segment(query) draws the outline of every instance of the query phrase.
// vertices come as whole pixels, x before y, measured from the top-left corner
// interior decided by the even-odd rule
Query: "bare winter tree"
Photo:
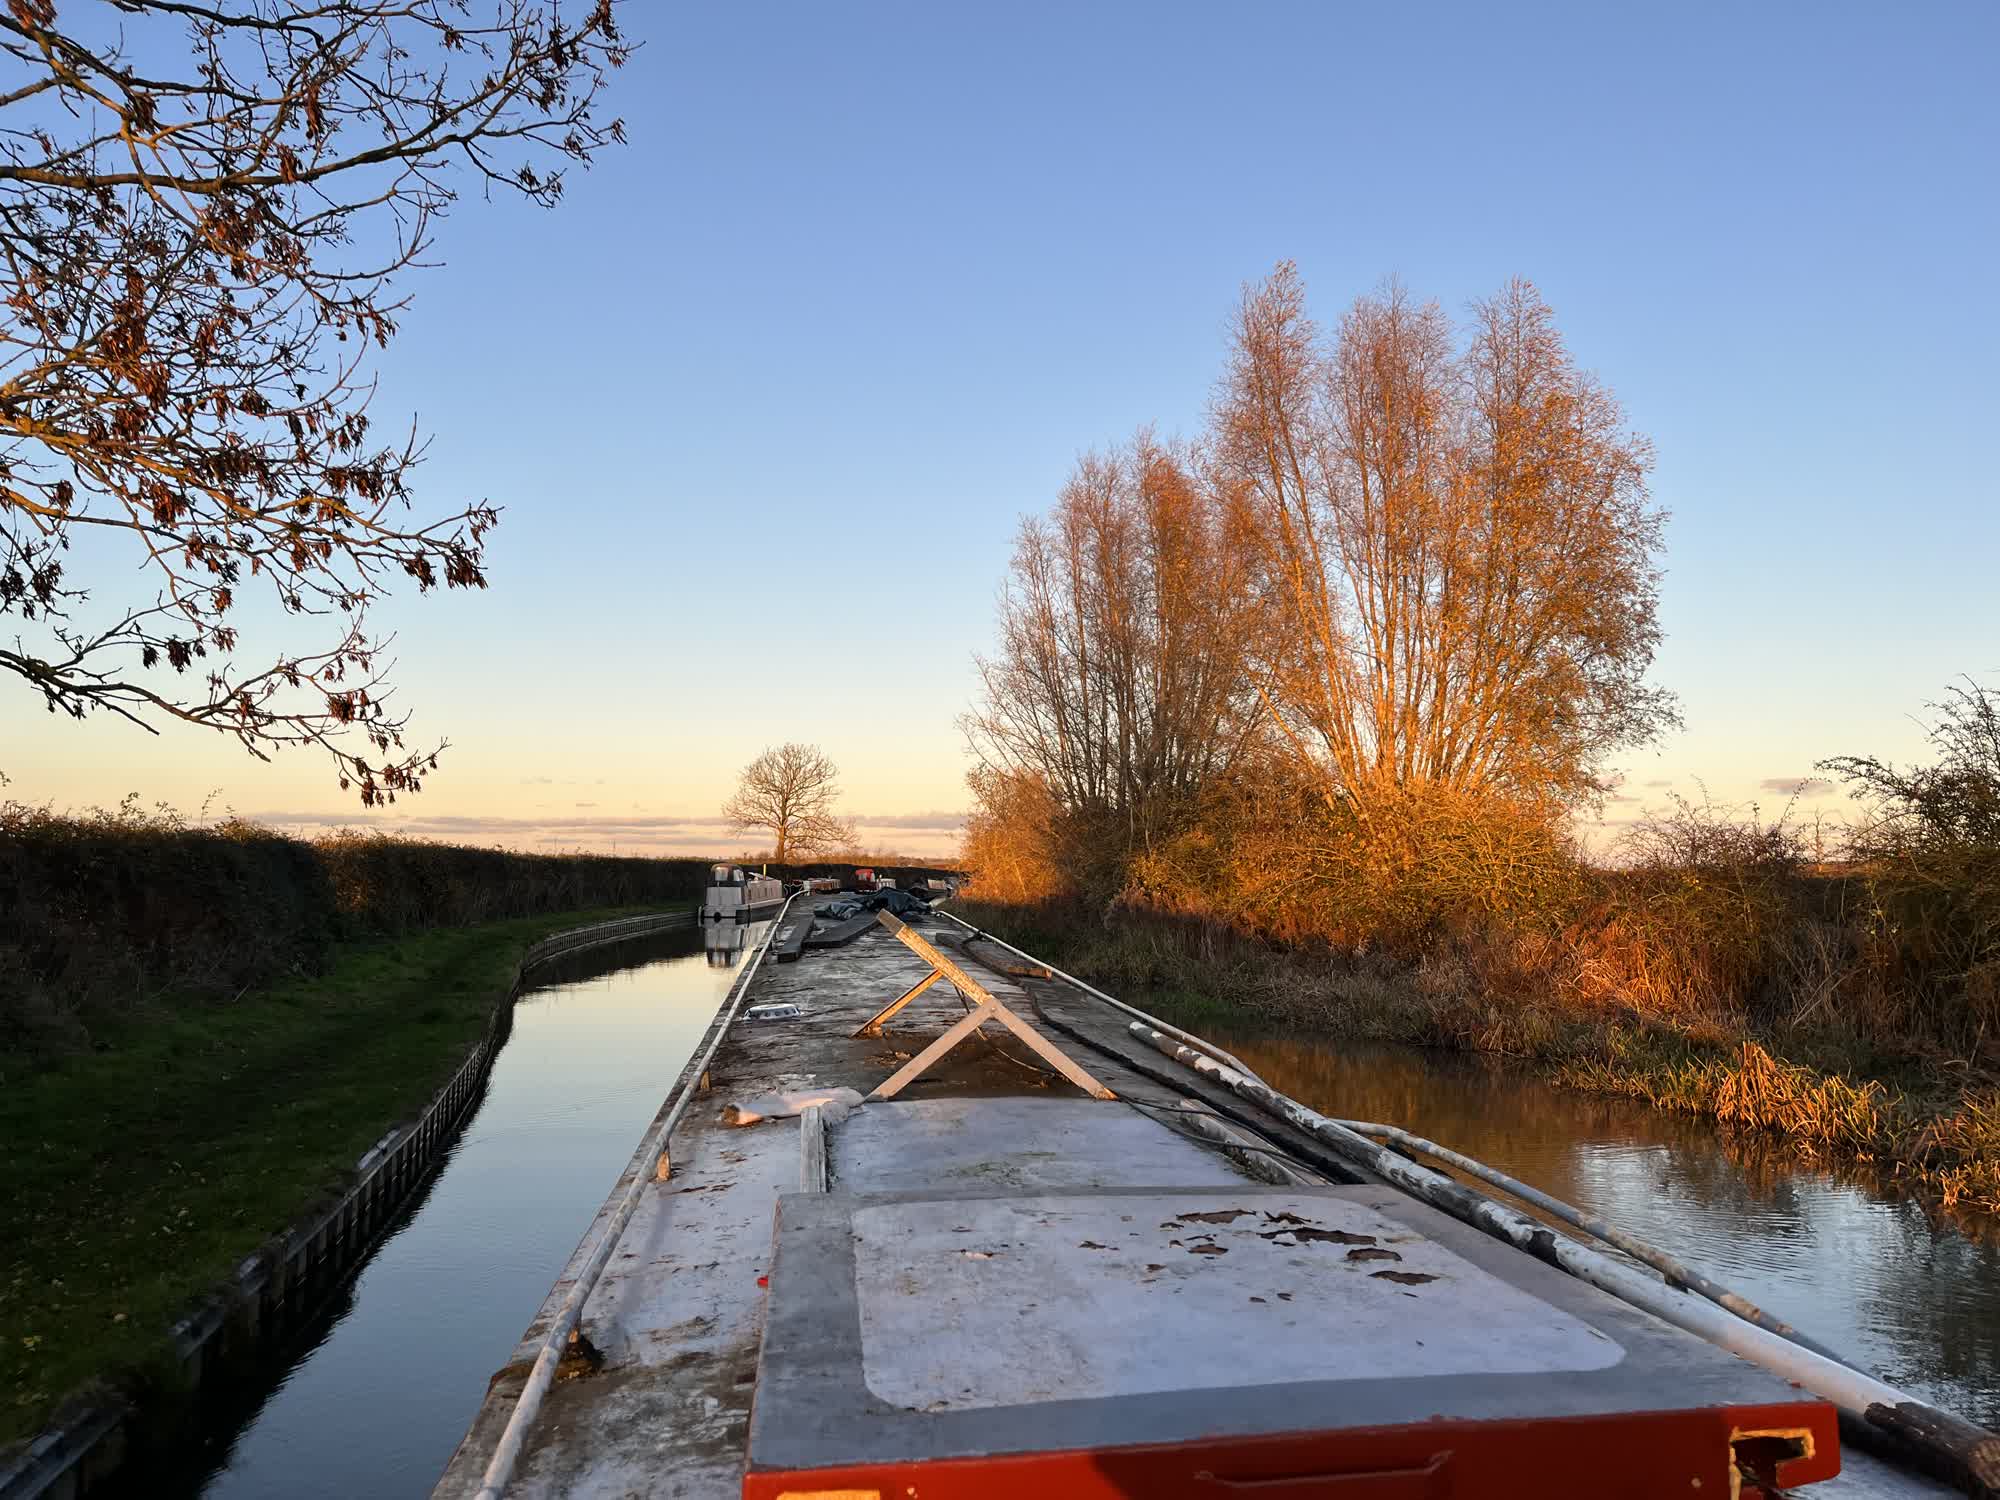
[[[563,163],[582,163],[623,129],[593,112],[607,73],[627,56],[606,0],[92,0],[8,0],[0,28],[0,294],[0,613],[18,622],[0,666],[65,715],[106,709],[150,730],[173,720],[230,733],[259,758],[290,745],[321,745],[366,804],[414,788],[436,754],[404,747],[406,715],[386,705],[384,641],[368,633],[368,608],[399,577],[420,589],[484,586],[483,543],[497,513],[483,502],[431,520],[409,514],[416,439],[380,437],[371,426],[366,358],[395,332],[398,272],[421,261],[458,176],[547,205],[561,197]],[[321,616],[316,644],[242,659],[238,615],[255,590],[276,616]],[[94,581],[123,566],[145,580],[137,597],[107,598],[82,584],[81,558]]]
[[[741,774],[737,790],[721,809],[739,835],[769,832],[774,839],[773,859],[780,864],[851,846],[856,840],[854,826],[835,815],[834,805],[839,795],[836,766],[815,746],[788,743],[762,752]]]
[[[1356,301],[1329,342],[1309,319],[1299,275],[1289,263],[1245,293],[1214,415],[1219,464],[1273,629],[1265,635],[1268,705],[1300,764],[1327,798],[1365,813],[1377,795],[1427,784],[1558,807],[1594,794],[1605,754],[1652,737],[1674,720],[1674,700],[1644,682],[1658,639],[1656,564],[1664,517],[1648,501],[1649,444],[1626,429],[1616,398],[1573,365],[1547,307],[1530,284],[1517,280],[1475,308],[1464,343],[1436,304],[1416,304],[1398,285]]]
[[[1185,811],[1199,791],[1230,766],[1257,723],[1256,701],[1244,667],[1258,624],[1250,610],[1244,559],[1225,533],[1225,516],[1197,475],[1195,457],[1142,433],[1122,448],[1081,459],[1048,516],[1029,518],[1021,529],[1002,602],[1000,650],[978,663],[983,693],[963,724],[974,752],[994,774],[973,787],[1007,789],[1029,780],[1129,850],[1145,847]]]

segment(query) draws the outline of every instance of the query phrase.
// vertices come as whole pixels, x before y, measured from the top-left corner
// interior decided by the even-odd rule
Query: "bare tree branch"
[[[319,745],[366,804],[417,788],[437,754],[404,745],[405,714],[388,707],[386,644],[367,631],[368,608],[402,578],[422,590],[485,587],[483,544],[499,513],[486,502],[428,521],[409,515],[420,440],[381,441],[373,430],[366,363],[396,332],[398,272],[419,265],[463,175],[550,206],[562,196],[562,170],[624,134],[594,113],[609,72],[629,55],[605,0],[131,0],[57,10],[51,0],[9,0],[0,35],[0,163],[0,611],[23,626],[0,665],[59,713],[113,712],[151,728],[171,720],[229,732],[256,756],[294,745]],[[233,612],[250,589],[265,589],[283,615],[328,617],[333,645],[242,666]],[[74,581],[73,553],[89,537],[96,567],[116,562],[115,535],[150,580],[152,597],[106,610]]]

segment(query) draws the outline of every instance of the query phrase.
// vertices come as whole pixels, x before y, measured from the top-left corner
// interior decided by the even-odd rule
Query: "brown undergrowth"
[[[1795,995],[1788,1014],[1804,1013],[1805,1024],[1758,1024],[1753,1009],[1709,994],[1693,1005],[1663,978],[1687,963],[1685,955],[1648,963],[1615,945],[1605,926],[1522,932],[1460,926],[1413,948],[1262,937],[1221,922],[1124,906],[1091,914],[1074,903],[1018,904],[974,903],[965,917],[1124,996],[1193,1021],[1247,1016],[1332,1036],[1513,1056],[1564,1086],[1624,1096],[1773,1135],[1806,1160],[1869,1162],[1882,1177],[1956,1208],[2000,1213],[2000,1079],[1920,1034],[1885,1037],[1874,1024],[1897,1007],[1860,1015]],[[1765,995],[1768,978],[1749,988]]]
[[[1674,797],[1595,857],[1578,846],[1560,809],[1509,793],[1385,776],[1322,798],[1279,757],[1248,761],[1178,810],[1173,833],[1136,842],[1106,813],[1063,806],[1025,772],[972,782],[980,806],[966,840],[983,922],[1024,936],[1102,982],[1191,1007],[1229,1007],[1338,1035],[1515,1055],[1563,1082],[1770,1133],[1799,1155],[1860,1160],[1949,1204],[2000,1211],[2000,697],[1970,683],[1936,706],[1932,763],[1908,768],[1854,756],[1824,763],[1862,799],[1862,820],[1833,830],[1839,856],[1827,858],[1825,827]]]

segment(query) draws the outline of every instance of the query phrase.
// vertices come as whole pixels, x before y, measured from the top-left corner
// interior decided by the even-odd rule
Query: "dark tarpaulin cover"
[[[820,917],[836,921],[886,909],[900,918],[919,917],[929,914],[931,909],[928,903],[902,890],[883,890],[843,898],[820,909]]]

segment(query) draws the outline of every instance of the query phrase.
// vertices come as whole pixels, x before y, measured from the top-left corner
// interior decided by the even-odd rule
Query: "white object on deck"
[[[770,1021],[796,1019],[804,1015],[804,1009],[795,1003],[783,1002],[768,1002],[748,1007],[744,1014],[745,1019],[752,1021]]]

